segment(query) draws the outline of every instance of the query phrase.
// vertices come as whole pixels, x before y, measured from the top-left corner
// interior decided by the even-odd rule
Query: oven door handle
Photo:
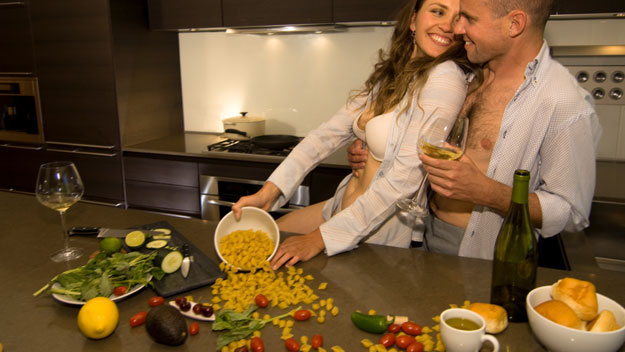
[[[209,205],[226,206],[230,207],[236,203],[234,202],[211,199],[206,199],[204,202]],[[272,212],[277,213],[289,213],[301,208],[303,207],[291,206],[287,208],[280,208],[272,211]]]

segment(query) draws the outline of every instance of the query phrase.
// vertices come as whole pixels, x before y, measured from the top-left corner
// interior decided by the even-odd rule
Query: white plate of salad
[[[72,297],[65,295],[56,293],[52,293],[52,297],[60,302],[72,305],[76,305],[81,306],[85,304],[85,301],[78,300]],[[113,301],[118,301],[123,299],[141,290],[146,285],[140,284],[132,287],[123,294],[119,295],[112,294],[108,297]],[[63,287],[58,283],[54,283],[52,286],[53,289],[58,289]],[[146,282],[148,282],[153,278],[149,274],[146,278]]]
[[[114,301],[119,301],[137,292],[147,285],[153,277],[159,279],[165,275],[160,267],[154,266],[153,262],[156,252],[144,254],[140,252],[100,254],[83,266],[68,270],[56,276],[33,295],[37,296],[44,292],[52,293],[53,298],[61,302],[72,305],[82,305],[90,299],[99,296],[108,297]]]

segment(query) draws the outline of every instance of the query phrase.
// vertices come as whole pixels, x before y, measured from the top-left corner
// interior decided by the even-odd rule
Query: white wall
[[[345,103],[351,90],[360,87],[370,73],[377,58],[377,51],[386,45],[392,33],[392,27],[368,27],[364,28],[351,28],[347,33],[316,34],[264,35],[213,33],[183,33],[179,34],[185,131],[223,132],[221,119],[238,115],[240,111],[246,111],[251,115],[266,117],[266,134],[293,134],[303,136],[310,130],[326,120]]]
[[[182,77],[184,123],[186,131],[220,132],[224,130],[220,119],[238,115],[239,111],[248,111],[250,115],[266,117],[266,134],[293,134],[303,136],[310,130],[326,120],[341,106],[345,103],[351,90],[360,87],[370,73],[377,58],[377,50],[386,46],[392,33],[392,27],[366,27],[362,28],[350,28],[347,33],[282,35],[276,36],[200,32],[179,34]],[[550,45],[625,45],[625,19],[590,19],[586,20],[553,20],[548,23],[545,36]],[[603,119],[604,130],[613,131],[625,126],[625,121]],[[625,145],[625,133],[621,144]]]

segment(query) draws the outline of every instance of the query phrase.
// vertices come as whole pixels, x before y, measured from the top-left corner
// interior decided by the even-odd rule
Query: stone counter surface
[[[218,133],[211,133],[185,132],[185,133],[161,138],[134,145],[126,146],[123,148],[125,152],[144,153],[166,155],[181,157],[191,157],[210,158],[234,160],[273,163],[279,163],[285,158],[280,156],[260,155],[251,154],[208,151],[207,146],[222,141],[226,139]],[[343,146],[319,164],[328,167],[339,167],[343,168],[348,167],[348,163],[346,159],[347,153],[347,146]]]
[[[130,328],[127,320],[137,312],[148,309],[147,300],[156,294],[148,287],[117,304],[120,312],[119,326],[112,335],[102,340],[88,340],[79,331],[75,321],[80,308],[59,303],[47,294],[37,297],[31,295],[58,273],[85,263],[84,257],[70,263],[52,263],[47,255],[62,246],[59,215],[39,204],[34,196],[4,192],[0,192],[0,284],[0,340],[6,352],[27,351],[215,351],[217,334],[212,332],[210,323],[201,322],[199,335],[189,337],[184,345],[174,348],[153,342],[143,327]],[[309,284],[322,299],[332,297],[341,311],[337,317],[329,316],[323,325],[315,321],[297,322],[293,329],[295,337],[323,334],[326,349],[337,344],[347,351],[367,351],[359,344],[362,338],[378,341],[379,336],[361,331],[350,322],[351,311],[375,309],[378,313],[404,315],[424,326],[434,326],[432,318],[453,303],[461,305],[464,300],[488,302],[491,265],[489,261],[434,254],[412,249],[402,249],[372,245],[362,245],[357,250],[331,257],[320,255],[308,262],[296,265],[315,278]],[[80,202],[66,213],[68,226],[88,225],[125,228],[163,221],[167,221],[217,263],[217,258],[213,245],[214,222],[166,216],[159,214],[94,205]],[[625,274],[612,271],[569,272],[539,268],[538,285],[547,285],[567,275],[594,282],[598,291],[625,305]],[[514,323],[498,336],[503,351],[544,351],[532,334],[528,323]],[[261,331],[267,351],[285,351],[280,329],[270,324]],[[98,248],[98,239],[89,237],[71,238],[71,245],[83,247],[89,253]],[[212,297],[208,286],[184,293],[206,301]],[[260,311],[274,316],[283,312],[279,309],[269,308]],[[328,288],[323,291],[316,290],[319,282],[328,282]]]

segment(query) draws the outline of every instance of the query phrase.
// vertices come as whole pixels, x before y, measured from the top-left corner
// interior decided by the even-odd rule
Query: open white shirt
[[[431,116],[434,109],[438,108],[437,116],[445,116],[455,120],[466,97],[467,79],[463,71],[453,62],[448,61],[438,65],[431,70],[428,79],[423,87],[412,95],[407,95],[394,111],[394,122],[390,124],[384,159],[367,190],[348,207],[342,210],[319,227],[326,247],[326,254],[332,255],[355,248],[361,240],[372,243],[403,247],[409,247],[413,231],[423,231],[422,227],[416,227],[414,221],[402,222],[396,211],[395,202],[400,199],[410,197],[415,193],[424,173],[417,151],[417,139],[425,117]],[[293,150],[271,175],[268,180],[276,185],[282,193],[273,206],[274,210],[285,204],[306,175],[325,158],[355,137],[352,128],[353,121],[360,116],[363,110],[361,106],[369,97],[360,97],[343,107],[329,120],[310,132]],[[338,188],[344,187],[352,175],[348,175]],[[410,108],[403,110],[409,101]]]
[[[578,231],[588,226],[588,219],[595,186],[596,153],[601,134],[601,129],[594,108],[594,102],[589,93],[579,86],[567,69],[550,57],[548,45],[545,40],[542,49],[534,60],[527,65],[525,72],[525,80],[504,111],[499,136],[494,148],[486,176],[512,187],[514,170],[525,169],[531,172],[530,193],[534,192],[538,196],[542,211],[542,228],[537,230],[544,237],[554,236],[563,230]],[[464,256],[492,259],[496,239],[503,220],[501,215],[484,206],[475,206],[460,246],[459,255]]]

